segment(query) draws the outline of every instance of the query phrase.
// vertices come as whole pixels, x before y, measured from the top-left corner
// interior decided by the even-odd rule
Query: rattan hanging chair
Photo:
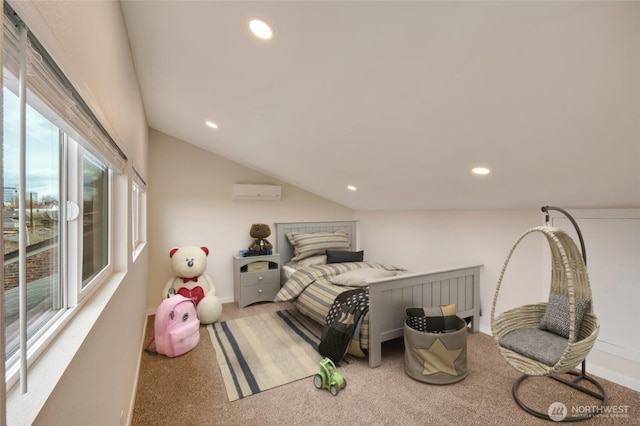
[[[599,330],[599,321],[593,310],[593,303],[581,233],[574,220],[563,209],[553,208],[567,215],[576,228],[582,248],[582,254],[572,239],[561,229],[548,226],[535,227],[524,232],[515,243],[508,256],[501,271],[495,292],[491,312],[491,323],[493,336],[501,355],[513,368],[524,375],[513,385],[513,396],[520,407],[531,414],[549,420],[553,420],[549,414],[536,411],[524,404],[518,395],[518,387],[529,376],[548,376],[602,401],[601,407],[606,406],[607,398],[604,388],[595,380],[586,374],[585,359],[595,343]],[[550,294],[557,294],[568,299],[568,335],[562,337],[544,329],[541,324],[550,303],[544,302],[520,306],[495,315],[497,301],[505,272],[513,253],[524,238],[535,233],[542,233],[549,243],[551,254],[551,273]],[[592,383],[600,392],[595,392],[590,388],[582,387],[579,383],[582,379]],[[584,420],[598,413],[580,417],[565,417],[565,421]],[[560,375],[568,373],[579,377],[575,380],[568,380]],[[551,350],[547,338],[554,340],[555,350]],[[577,373],[573,370],[582,363],[582,373]],[[586,312],[579,312],[580,308],[584,308]],[[581,322],[578,316],[583,315]],[[521,346],[518,340],[524,341]]]

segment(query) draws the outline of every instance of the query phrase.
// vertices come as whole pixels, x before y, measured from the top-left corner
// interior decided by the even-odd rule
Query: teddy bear
[[[250,236],[255,239],[248,248],[249,250],[258,254],[265,254],[273,248],[272,244],[266,239],[271,233],[270,227],[266,224],[258,223],[251,226],[250,232]]]
[[[222,313],[222,305],[216,294],[215,288],[210,277],[205,273],[209,251],[207,247],[186,246],[170,250],[171,265],[175,276],[168,281],[164,289],[163,297],[170,297],[175,294],[180,294],[194,301],[196,305],[197,316],[202,324],[211,324],[217,321]]]

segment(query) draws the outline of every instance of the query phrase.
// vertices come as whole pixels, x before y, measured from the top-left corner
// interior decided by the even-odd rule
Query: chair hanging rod
[[[547,206],[542,206],[541,211],[545,213],[545,222],[549,225],[549,210],[555,210],[560,212],[566,216],[570,220],[574,227],[577,233],[580,243],[582,255],[585,267],[587,263],[585,246],[581,231],[577,223],[571,215],[566,211],[562,209],[557,207]]]

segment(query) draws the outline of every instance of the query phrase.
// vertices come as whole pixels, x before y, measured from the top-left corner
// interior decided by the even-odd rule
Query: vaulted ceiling
[[[356,210],[383,209],[445,209],[532,208],[547,204],[568,207],[640,207],[640,5],[636,2],[548,2],[254,1],[121,1],[149,125],[155,129]],[[257,17],[270,25],[274,34],[271,40],[261,40],[249,33],[248,22]],[[491,168],[491,173],[480,177],[470,172],[476,166]],[[217,123],[218,129],[206,127],[205,120]]]

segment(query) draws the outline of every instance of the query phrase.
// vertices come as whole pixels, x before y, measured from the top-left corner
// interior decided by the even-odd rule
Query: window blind
[[[51,112],[58,116],[52,118],[54,124],[70,135],[75,140],[99,158],[107,163],[110,168],[119,173],[123,172],[128,158],[100,123],[74,87],[32,33],[29,30],[27,42],[27,90],[38,98],[30,100],[29,104],[44,116],[51,117]],[[20,60],[20,34],[18,26],[22,23],[19,18],[6,2],[3,9],[7,19],[4,19],[4,39],[3,48],[4,58],[3,67],[16,77],[18,76]]]
[[[146,191],[146,183],[139,173],[138,172],[134,166],[133,171],[133,179],[134,183],[143,191]]]

